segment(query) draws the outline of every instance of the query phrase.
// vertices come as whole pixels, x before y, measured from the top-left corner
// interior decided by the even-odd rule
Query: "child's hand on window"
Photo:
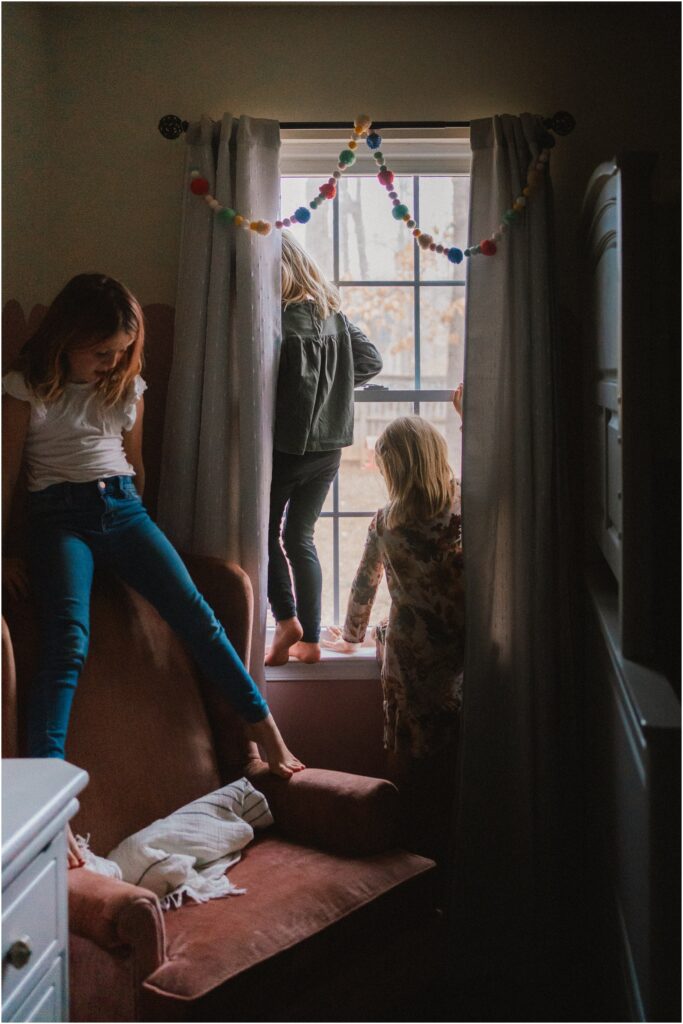
[[[454,391],[452,400],[454,408],[462,420],[462,409],[464,386],[462,382],[461,382]]]
[[[352,643],[344,640],[342,630],[336,626],[329,626],[324,631],[325,636],[321,636],[320,645],[326,649],[334,651],[338,653],[354,653],[363,646],[361,643]]]

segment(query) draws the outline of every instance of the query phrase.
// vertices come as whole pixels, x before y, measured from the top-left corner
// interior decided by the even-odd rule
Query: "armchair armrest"
[[[69,927],[72,932],[90,940],[103,949],[111,949],[124,946],[133,947],[142,977],[146,977],[166,960],[166,941],[163,915],[156,895],[149,890],[114,879],[96,874],[85,867],[68,871],[69,911]]]
[[[305,769],[286,780],[272,775],[261,761],[248,765],[247,772],[253,785],[267,797],[278,830],[288,838],[351,855],[366,855],[381,852],[398,845],[399,827],[399,795],[395,786],[389,781],[323,769]]]

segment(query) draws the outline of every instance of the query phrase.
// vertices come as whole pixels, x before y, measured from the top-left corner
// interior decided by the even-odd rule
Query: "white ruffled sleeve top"
[[[106,477],[121,475],[133,476],[136,472],[127,459],[123,445],[123,432],[131,430],[136,420],[138,402],[147,386],[141,376],[136,376],[119,402],[113,406],[105,407],[97,383],[67,383],[61,397],[53,402],[45,403],[33,393],[20,372],[11,371],[2,378],[2,392],[30,404],[31,411],[24,451],[29,491],[38,491],[59,482],[86,482]]]

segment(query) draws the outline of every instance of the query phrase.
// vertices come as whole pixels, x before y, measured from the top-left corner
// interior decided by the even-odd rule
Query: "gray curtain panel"
[[[464,926],[466,954],[484,962],[500,955],[508,965],[525,956],[538,938],[539,923],[558,893],[568,820],[566,739],[571,727],[575,680],[569,677],[563,562],[572,557],[564,545],[555,395],[557,343],[553,267],[551,185],[547,176],[519,219],[506,233],[494,257],[477,256],[469,266],[466,342],[462,488],[466,592],[466,650],[456,847],[455,920]],[[470,233],[472,245],[489,236],[525,185],[529,166],[539,152],[540,121],[531,115],[504,116],[473,122]]]
[[[218,126],[206,118],[188,128],[174,353],[167,400],[158,519],[174,543],[184,551],[230,559],[240,564],[250,576],[254,592],[255,610],[250,669],[256,681],[262,684],[266,613],[267,537],[276,372],[280,332],[280,239],[276,232],[264,237],[218,222],[206,203],[187,189],[190,169],[196,168],[209,181],[211,193],[223,204],[253,218],[275,221],[279,205],[279,126],[277,122],[225,115]]]

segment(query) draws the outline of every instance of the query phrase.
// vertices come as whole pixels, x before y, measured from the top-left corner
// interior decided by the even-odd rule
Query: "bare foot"
[[[288,778],[294,773],[304,769],[305,765],[289,751],[271,714],[259,722],[252,724],[250,728],[253,737],[264,749],[269,768],[272,773],[281,777]]]
[[[286,664],[289,658],[290,648],[300,640],[303,634],[302,628],[298,619],[295,617],[290,619],[279,621],[276,626],[273,642],[266,655],[265,660],[265,666],[274,666]]]
[[[299,661],[307,663],[315,663],[321,660],[321,648],[319,643],[313,643],[300,641],[293,644],[289,650],[289,655],[298,659]]]
[[[288,778],[294,773],[305,769],[306,766],[302,763],[283,746],[281,755],[280,753],[273,758],[267,757],[270,772],[284,778]]]
[[[76,840],[70,827],[71,826],[67,826],[67,842],[68,846],[67,853],[67,863],[69,869],[76,868],[84,866],[84,861]]]

